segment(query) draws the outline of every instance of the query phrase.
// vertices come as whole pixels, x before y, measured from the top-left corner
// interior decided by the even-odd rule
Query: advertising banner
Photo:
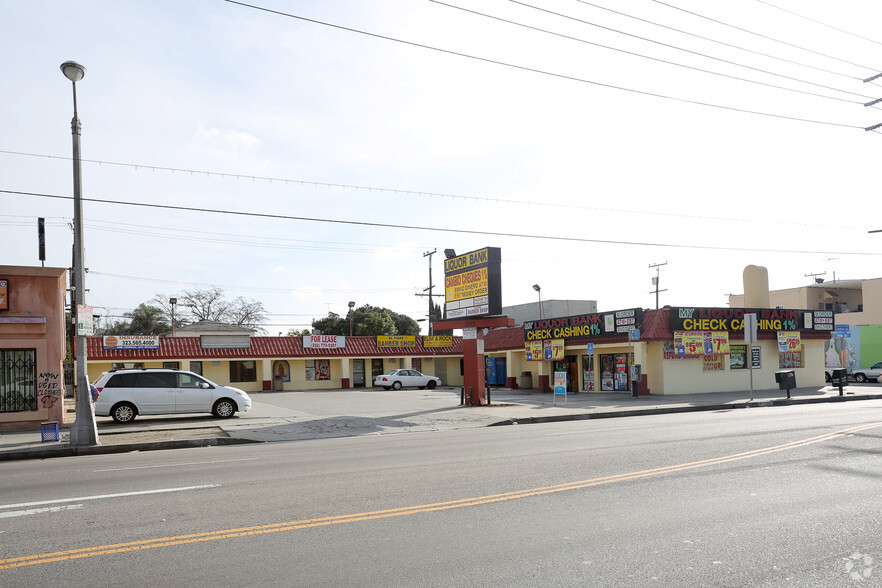
[[[777,333],[778,345],[778,349],[780,353],[792,352],[798,350],[801,344],[800,331],[780,331]]]
[[[378,348],[401,348],[416,347],[416,336],[394,335],[388,336],[377,336],[376,344]]]
[[[542,341],[527,341],[525,344],[526,361],[542,361],[544,358],[544,346]]]
[[[303,348],[320,349],[328,349],[345,348],[345,336],[331,335],[308,335],[303,337]]]
[[[0,310],[9,310],[9,283],[7,279],[0,279]]]
[[[709,355],[704,355],[702,359],[702,367],[703,371],[724,371],[724,361],[723,363],[724,356],[717,354],[711,354]]]
[[[422,339],[423,348],[447,348],[453,346],[453,336],[424,336]]]
[[[103,348],[107,350],[114,349],[159,349],[159,336],[103,336]]]

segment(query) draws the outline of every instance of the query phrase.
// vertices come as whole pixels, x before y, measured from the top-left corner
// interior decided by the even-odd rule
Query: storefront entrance
[[[577,392],[578,381],[578,371],[577,356],[565,356],[564,361],[553,361],[552,364],[553,376],[554,372],[566,372],[566,392]]]
[[[629,374],[628,353],[620,353],[618,354],[606,354],[600,355],[601,387],[601,391],[628,391],[629,387],[628,372]]]
[[[353,372],[353,386],[356,388],[361,387],[365,387],[365,359],[355,359],[352,366]]]
[[[377,359],[371,359],[371,379],[370,381],[372,386],[377,376],[384,374],[384,360],[381,358]]]
[[[583,355],[582,357],[583,381],[582,379],[583,386],[583,390],[587,392],[592,392],[596,390],[594,366],[594,355]]]

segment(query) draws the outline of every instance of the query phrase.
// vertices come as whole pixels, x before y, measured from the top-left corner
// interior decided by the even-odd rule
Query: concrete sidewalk
[[[107,417],[98,417],[99,446],[74,447],[69,444],[69,428],[76,416],[69,411],[59,441],[42,442],[40,431],[0,432],[0,461],[243,443],[316,439],[336,437],[434,431],[504,425],[712,410],[727,410],[749,407],[882,399],[882,384],[846,385],[843,396],[833,387],[794,389],[789,400],[783,390],[754,391],[752,400],[749,391],[722,393],[631,397],[621,393],[540,394],[535,390],[492,389],[490,406],[460,406],[460,389],[448,387],[429,390],[386,391],[378,388],[316,391],[251,393],[253,409],[229,419],[216,419],[210,415],[162,416],[140,416],[132,423],[120,426]]]

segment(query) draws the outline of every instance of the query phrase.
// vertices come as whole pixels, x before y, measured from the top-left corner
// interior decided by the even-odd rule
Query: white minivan
[[[167,368],[114,370],[102,374],[94,384],[98,392],[98,397],[94,404],[95,416],[110,416],[118,423],[132,422],[137,415],[181,414],[186,413],[210,413],[219,418],[230,418],[238,411],[248,411],[252,405],[250,397],[240,389],[219,385],[193,372]]]

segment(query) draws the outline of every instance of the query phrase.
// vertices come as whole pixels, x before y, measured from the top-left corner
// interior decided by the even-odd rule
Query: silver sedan
[[[405,386],[433,389],[442,384],[440,378],[423,374],[417,370],[407,369],[397,369],[387,373],[377,376],[374,381],[374,386],[382,386],[385,390],[393,389],[398,390]]]

